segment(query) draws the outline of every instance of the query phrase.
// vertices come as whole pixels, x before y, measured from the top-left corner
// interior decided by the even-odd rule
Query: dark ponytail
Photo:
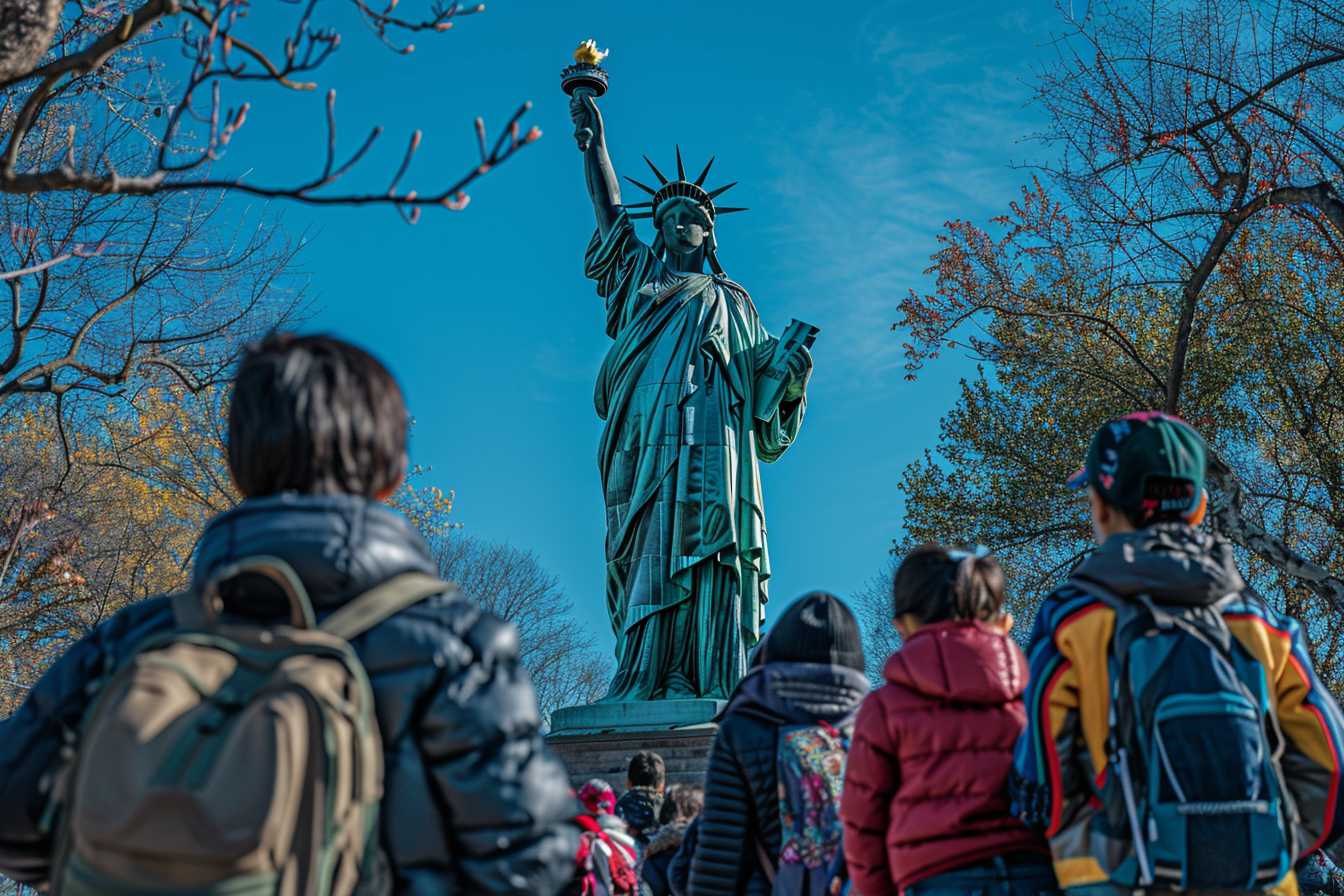
[[[893,583],[893,619],[909,613],[924,625],[955,619],[989,621],[999,617],[1004,600],[1005,582],[1002,569],[992,555],[979,551],[974,553],[949,549],[941,545],[929,544],[917,548],[908,555],[897,570]]]

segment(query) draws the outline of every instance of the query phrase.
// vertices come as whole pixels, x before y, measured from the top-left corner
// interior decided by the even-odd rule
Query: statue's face
[[[677,202],[661,216],[660,228],[664,243],[671,252],[678,254],[688,254],[702,247],[709,235],[709,228],[703,212],[694,203],[684,202]]]

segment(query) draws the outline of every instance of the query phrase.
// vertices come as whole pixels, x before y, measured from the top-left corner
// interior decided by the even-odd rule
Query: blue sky
[[[432,482],[457,491],[456,515],[469,533],[531,549],[553,571],[604,649],[613,644],[603,601],[602,506],[595,456],[600,425],[592,406],[593,380],[608,345],[600,300],[582,274],[582,256],[594,224],[558,74],[578,41],[591,35],[610,50],[611,89],[602,103],[617,171],[645,180],[644,152],[666,171],[678,142],[691,168],[717,155],[712,182],[741,181],[723,202],[753,209],[721,221],[719,253],[728,274],[751,290],[766,326],[777,332],[794,316],[821,327],[802,438],[781,461],[763,470],[772,563],[770,619],[791,599],[814,587],[851,595],[880,571],[901,525],[900,473],[935,437],[969,362],[948,357],[911,384],[903,380],[900,334],[889,331],[905,292],[928,284],[923,272],[942,221],[1000,212],[1026,175],[1012,166],[1038,150],[1021,139],[1035,129],[1038,113],[1027,106],[1033,69],[1058,18],[1051,2],[834,3],[640,3],[624,0],[564,4],[494,0],[485,14],[464,19],[449,34],[421,39],[414,55],[396,58],[347,18],[342,48],[320,75],[322,86],[336,86],[343,146],[350,146],[374,123],[386,127],[385,144],[350,185],[384,185],[412,128],[424,129],[424,145],[405,185],[430,192],[455,179],[476,157],[470,120],[479,113],[494,127],[526,98],[545,137],[477,184],[465,213],[427,211],[418,226],[405,226],[390,209],[276,208],[289,231],[308,235],[301,262],[318,310],[310,325],[356,340],[386,359],[406,388],[415,419],[412,460],[433,467]],[[297,179],[321,165],[322,98],[260,93],[225,165],[260,182]]]

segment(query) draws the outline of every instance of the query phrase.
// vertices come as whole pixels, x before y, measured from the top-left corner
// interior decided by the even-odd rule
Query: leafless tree
[[[605,694],[611,671],[608,664],[593,648],[593,636],[574,620],[573,609],[553,574],[544,569],[534,553],[508,545],[487,542],[451,531],[432,540],[441,576],[457,583],[465,594],[486,610],[516,625],[519,633],[523,666],[530,672],[544,717],[561,707],[592,702]]]
[[[318,204],[392,205],[411,221],[425,205],[460,210],[469,202],[465,188],[541,135],[536,127],[523,131],[519,123],[531,104],[521,104],[492,141],[481,118],[475,120],[477,158],[449,183],[424,192],[402,186],[423,138],[419,130],[409,136],[403,157],[384,190],[343,192],[329,190],[366,156],[383,132],[377,125],[351,147],[338,146],[334,88],[325,93],[325,145],[315,146],[313,175],[297,183],[260,184],[245,176],[216,174],[217,163],[246,122],[252,105],[251,91],[261,87],[302,92],[317,90],[314,74],[338,49],[342,35],[317,21],[318,0],[293,2],[293,28],[285,35],[250,26],[248,0],[146,0],[129,11],[105,0],[79,0],[66,6],[52,36],[36,21],[14,35],[0,34],[0,129],[7,136],[0,154],[0,192],[23,194],[78,190],[96,194],[151,194],[176,191],[231,191]],[[484,6],[434,1],[423,18],[401,17],[394,0],[380,11],[364,0],[347,0],[377,38],[399,55],[413,52],[412,36],[447,32],[459,19],[484,11]],[[95,103],[99,114],[90,126],[97,132],[112,122],[130,122],[144,152],[118,160],[101,153],[102,140],[90,140],[82,127],[62,127],[60,154],[29,154],[28,145],[50,128],[43,123],[70,102]],[[18,58],[33,58],[32,48],[51,41],[40,63],[5,76]],[[244,93],[225,104],[225,91]],[[26,0],[46,7],[56,0]]]
[[[858,592],[852,596],[852,607],[860,624],[866,663],[866,672],[872,684],[877,685],[883,683],[882,671],[887,660],[900,646],[900,637],[893,624],[892,585],[897,563],[893,558],[881,573],[877,574]]]

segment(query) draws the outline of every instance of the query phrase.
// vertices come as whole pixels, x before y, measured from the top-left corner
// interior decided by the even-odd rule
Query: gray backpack
[[[278,558],[253,557],[225,567],[202,592],[173,597],[178,629],[147,639],[112,669],[81,726],[77,751],[62,776],[54,806],[59,825],[53,891],[67,896],[350,896],[378,858],[377,821],[383,774],[381,744],[368,677],[348,641],[401,610],[454,587],[425,574],[400,574],[348,603],[317,626],[309,597],[294,571]],[[286,625],[222,620],[218,583],[245,573],[265,576],[285,593],[292,616]]]

